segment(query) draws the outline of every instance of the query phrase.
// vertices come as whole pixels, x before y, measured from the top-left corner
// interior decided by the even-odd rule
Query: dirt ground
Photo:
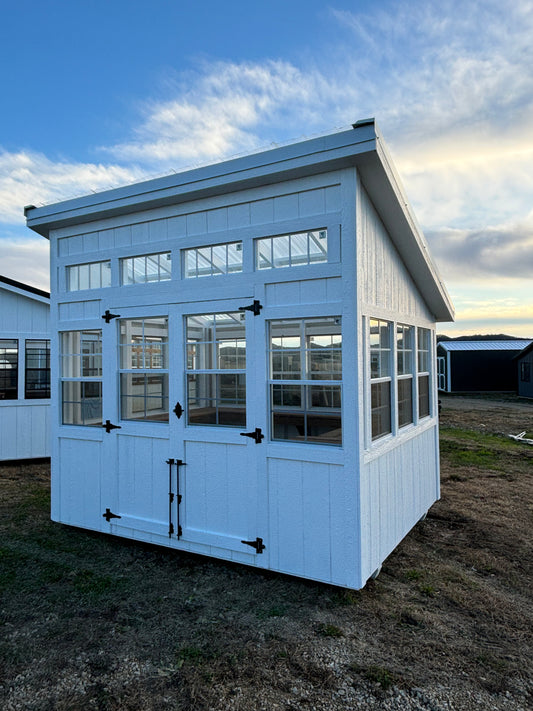
[[[533,430],[533,403],[512,398],[441,397],[441,498],[387,559],[380,575],[361,591],[349,591],[61,526],[48,521],[49,474],[47,465],[1,466],[0,474],[0,707],[8,711],[80,711],[88,709],[142,711],[169,709],[196,711],[297,709],[329,711],[364,709],[439,711],[524,711],[533,708],[532,633],[532,494],[533,446],[514,442],[506,435]]]

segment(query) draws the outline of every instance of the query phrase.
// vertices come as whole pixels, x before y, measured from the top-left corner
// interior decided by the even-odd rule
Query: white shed
[[[26,459],[45,458],[50,456],[50,437],[49,420],[50,398],[50,298],[47,292],[0,275],[0,461]]]
[[[349,130],[206,167],[40,208],[26,207],[27,225],[51,241],[53,427],[52,476],[52,518],[57,521],[347,587],[360,588],[440,495],[435,360],[435,322],[453,319],[451,303],[435,269],[374,121],[365,119]]]

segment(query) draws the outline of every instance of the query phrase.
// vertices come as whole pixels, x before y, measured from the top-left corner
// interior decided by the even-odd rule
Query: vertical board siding
[[[361,215],[359,215],[360,235],[360,243],[358,247],[358,277],[362,302],[367,305],[371,305],[414,318],[432,319],[416,286],[399,255],[389,235],[366,192],[361,185],[360,196]]]
[[[212,533],[214,537],[243,538],[249,535],[250,507],[250,489],[255,479],[254,471],[250,469],[247,444],[240,445],[210,442],[184,441],[185,460],[187,464],[182,470],[181,476],[183,500],[182,507],[184,531],[184,539],[187,540],[187,531]]]
[[[4,290],[0,284],[0,334],[0,338],[13,338],[17,335],[3,335],[3,333],[24,333],[26,338],[32,338],[31,333],[38,333],[40,337],[50,332],[50,304]]]
[[[141,437],[132,435],[118,434],[118,511],[130,517],[135,517],[157,521],[168,524],[168,467],[165,463],[167,447],[165,440],[148,437]]]
[[[341,508],[331,511],[332,490],[342,489],[343,466],[270,458],[266,461],[269,490],[269,540],[271,544],[270,567],[278,571],[328,582],[335,582],[332,568],[335,552],[341,550],[343,543],[337,538],[345,532],[331,520],[338,515],[342,518]]]
[[[288,194],[270,198],[256,199],[237,204],[190,212],[186,214],[134,223],[101,230],[93,230],[83,234],[61,237],[57,241],[58,257],[81,256],[85,254],[96,254],[102,250],[161,242],[166,240],[206,234],[214,234],[234,229],[264,225],[339,211],[341,202],[339,184],[326,187],[292,192]],[[311,225],[315,228],[321,225]]]
[[[12,401],[13,404],[1,404],[0,409],[0,460],[43,458],[50,456],[50,427],[49,404],[27,401],[32,404],[26,404],[22,401]]]
[[[103,508],[101,504],[100,479],[102,469],[101,442],[59,437],[58,459],[55,463],[58,476],[53,476],[53,481],[59,490],[53,498],[54,504],[52,511],[52,519],[59,522],[87,528],[101,530],[106,522],[102,517]]]
[[[429,428],[418,436],[414,437],[362,466],[361,475],[362,537],[361,543],[362,555],[363,581],[369,577],[438,498],[436,467],[438,461],[437,440],[434,428]]]

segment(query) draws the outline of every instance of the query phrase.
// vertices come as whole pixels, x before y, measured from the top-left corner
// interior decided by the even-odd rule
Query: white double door
[[[268,553],[262,546],[267,519],[264,451],[268,427],[266,341],[265,316],[252,297],[157,307],[113,308],[111,312],[119,314],[115,322],[104,326],[104,347],[108,352],[107,363],[112,359],[120,364],[121,333],[127,320],[168,317],[168,350],[157,376],[163,374],[168,394],[168,422],[134,419],[124,402],[121,384],[124,373],[108,374],[104,389],[104,421],[109,417],[118,427],[103,435],[107,470],[102,479],[102,505],[118,518],[109,519],[110,531],[157,542],[164,536],[175,547],[217,555],[238,558],[263,555],[257,562],[265,566]]]

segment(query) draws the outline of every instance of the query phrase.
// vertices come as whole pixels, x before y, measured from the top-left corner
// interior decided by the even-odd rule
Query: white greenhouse
[[[50,457],[50,298],[47,292],[0,275],[0,461],[45,458]]]
[[[428,252],[374,121],[365,119],[348,130],[202,168],[43,207],[26,207],[27,225],[51,241],[52,298],[52,518],[56,521],[347,587],[360,588],[440,495],[435,358],[435,322],[452,320],[453,309]]]

